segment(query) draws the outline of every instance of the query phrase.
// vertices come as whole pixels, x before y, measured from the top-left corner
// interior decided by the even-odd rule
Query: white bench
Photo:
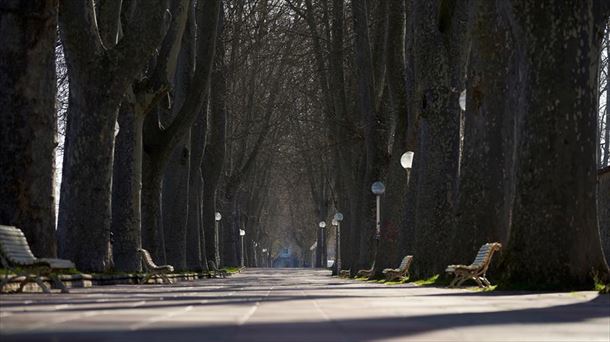
[[[141,283],[146,284],[151,278],[155,276],[159,276],[162,280],[168,283],[171,283],[171,281],[166,274],[174,271],[174,267],[170,265],[161,265],[159,266],[154,263],[148,251],[144,249],[140,248],[138,252],[141,256],[145,271],[145,277]]]
[[[449,265],[446,270],[447,273],[453,273],[455,276],[454,280],[450,283],[449,287],[460,286],[467,280],[471,279],[477,282],[480,288],[492,285],[486,277],[486,272],[491,262],[492,257],[495,251],[501,250],[502,246],[499,242],[485,243],[479,250],[475,259],[471,265]]]
[[[413,255],[408,255],[403,258],[399,268],[395,269],[387,268],[382,271],[387,281],[391,281],[395,279],[399,279],[409,275],[409,269],[413,259]]]
[[[50,293],[50,290],[41,278],[44,276],[48,277],[56,287],[60,288],[62,293],[66,293],[70,292],[60,280],[54,272],[75,268],[75,266],[71,261],[62,259],[40,258],[36,258],[32,253],[26,238],[22,231],[16,227],[0,225],[0,261],[7,270],[7,274],[4,279],[0,282],[0,292],[2,292],[3,287],[15,279],[20,277],[24,277],[17,292],[21,292],[26,284],[30,282],[35,282],[40,286],[44,293]],[[14,276],[8,277],[8,269],[21,269]]]

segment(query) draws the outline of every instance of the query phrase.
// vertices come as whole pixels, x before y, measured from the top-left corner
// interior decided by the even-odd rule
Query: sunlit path
[[[544,294],[526,294],[484,293],[462,290],[416,287],[412,285],[389,286],[329,277],[326,271],[298,269],[250,269],[224,280],[202,280],[171,285],[123,286],[108,286],[75,290],[70,294],[25,294],[0,296],[0,328],[2,341],[103,341],[107,340],[146,341],[373,341],[385,340],[478,341],[484,340],[608,341],[610,337],[610,297],[590,292]]]

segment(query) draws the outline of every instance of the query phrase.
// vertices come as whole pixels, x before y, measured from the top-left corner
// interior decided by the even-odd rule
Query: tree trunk
[[[142,224],[142,247],[150,252],[153,259],[157,264],[162,264],[166,262],[165,247],[165,235],[163,231],[161,207],[162,200],[161,195],[163,176],[159,171],[156,161],[147,154],[144,154],[142,168],[142,187],[141,202]]]
[[[416,2],[414,6],[416,59],[415,60],[416,79],[419,86],[418,96],[422,98],[418,142],[418,149],[415,154],[417,171],[415,225],[415,254],[417,259],[414,275],[418,277],[426,277],[444,272],[445,267],[453,260],[449,249],[452,243],[453,213],[456,195],[456,180],[459,162],[459,134],[460,122],[458,98],[463,87],[463,62],[462,49],[466,45],[463,39],[465,28],[464,4],[444,1]]]
[[[376,277],[381,277],[383,268],[395,268],[400,262],[406,251],[399,248],[400,229],[404,226],[404,221],[406,198],[405,194],[408,186],[408,179],[407,172],[401,167],[400,160],[403,153],[407,151],[407,128],[409,124],[407,114],[405,55],[405,1],[391,1],[389,5],[388,24],[387,65],[388,73],[387,78],[392,102],[391,111],[394,125],[393,132],[393,141],[391,147],[391,157],[388,170],[386,193],[382,205],[382,221],[380,247],[376,257]]]
[[[60,256],[74,261],[77,267],[83,271],[102,272],[112,265],[109,246],[111,215],[111,201],[113,157],[115,130],[119,107],[126,90],[144,67],[153,51],[160,43],[167,28],[167,4],[161,0],[138,4],[139,15],[132,17],[129,23],[130,30],[123,37],[120,44],[107,47],[101,41],[93,3],[60,2],[59,18],[70,82],[70,91],[58,227]]]
[[[214,215],[217,210],[216,203],[218,183],[221,175],[225,157],[226,111],[225,104],[226,82],[225,75],[227,71],[224,60],[225,56],[224,45],[221,34],[218,34],[217,48],[212,76],[212,84],[210,92],[210,108],[207,113],[206,136],[204,152],[201,168],[203,179],[202,218],[202,225],[205,236],[205,246],[206,256],[208,260],[216,260],[216,255],[220,255],[219,250],[220,246],[215,245],[217,241],[222,241],[216,236]],[[223,17],[221,12],[219,30],[223,31]]]
[[[188,133],[184,140],[178,144],[167,163],[164,176],[162,190],[162,217],[165,246],[166,262],[173,266],[178,270],[186,270],[187,221],[189,210],[189,193],[190,189],[189,180],[190,161],[191,157],[190,142],[190,136]]]
[[[143,119],[135,115],[135,109],[127,100],[122,103],[118,121],[120,129],[116,139],[115,160],[113,178],[112,207],[112,229],[114,241],[113,246],[113,258],[116,271],[127,272],[136,272],[141,270],[141,263],[136,250],[142,246],[141,235],[141,211],[142,169],[142,131]]]
[[[510,210],[512,205],[512,191],[510,187],[513,161],[514,110],[518,94],[513,93],[519,88],[515,81],[517,77],[514,46],[508,21],[495,2],[480,2],[475,9],[477,13],[474,19],[471,50],[469,59],[466,109],[464,123],[464,140],[460,170],[458,207],[456,215],[457,227],[453,240],[457,263],[469,263],[476,254],[481,245],[487,242],[507,243]]]
[[[202,217],[202,200],[203,180],[201,170],[201,164],[204,147],[206,124],[205,123],[207,108],[202,112],[197,120],[192,127],[190,136],[191,154],[189,178],[188,207],[188,215],[186,237],[186,258],[187,268],[191,270],[196,270],[207,269],[207,263],[204,252],[201,248],[205,248],[205,240],[203,236]]]
[[[513,30],[519,33],[518,47],[525,55],[520,64],[520,72],[526,83],[522,91],[520,100],[522,115],[518,124],[520,134],[516,151],[516,189],[510,237],[506,250],[502,285],[531,289],[590,289],[593,285],[592,274],[597,273],[602,279],[608,275],[608,267],[603,257],[597,220],[596,187],[597,161],[596,157],[597,87],[596,77],[600,46],[595,30],[595,15],[601,14],[592,10],[592,1],[573,0],[560,2],[548,1],[534,3],[527,1],[512,1],[514,14],[512,18]]]
[[[40,0],[36,1],[7,0],[0,5],[0,24],[2,31],[0,38],[0,106],[0,162],[2,169],[0,177],[0,224],[13,225],[22,229],[35,256],[40,257],[56,257],[54,189],[54,153],[56,128],[55,113],[56,80],[55,65],[55,51],[57,16],[57,1]]]

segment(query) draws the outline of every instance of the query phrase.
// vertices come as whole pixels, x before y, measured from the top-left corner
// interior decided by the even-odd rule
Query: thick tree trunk
[[[130,18],[130,28],[119,44],[107,47],[102,43],[92,2],[78,3],[65,1],[61,2],[59,19],[70,81],[70,92],[58,228],[60,256],[74,261],[77,267],[83,271],[103,271],[112,266],[109,244],[111,216],[111,201],[113,158],[115,128],[120,104],[126,91],[138,73],[143,69],[151,54],[161,41],[167,28],[167,3],[161,0],[138,4],[139,15]]]
[[[205,249],[207,260],[215,260],[217,255],[220,255],[219,250],[220,246],[216,246],[216,242],[222,241],[216,236],[215,225],[216,200],[217,189],[222,171],[225,157],[226,115],[225,101],[226,91],[226,78],[225,80],[226,69],[224,60],[225,56],[224,45],[220,33],[219,36],[212,77],[212,84],[210,92],[210,109],[207,113],[206,136],[203,159],[201,167],[203,178],[202,221],[203,232],[205,233]],[[222,30],[222,12],[221,15],[221,24],[219,28]],[[227,216],[224,212],[222,216]]]
[[[142,167],[142,192],[141,196],[142,230],[142,247],[150,252],[154,261],[158,264],[164,264],[166,261],[165,248],[165,235],[163,231],[161,207],[162,200],[161,195],[163,176],[158,170],[157,162],[148,155],[144,153]]]
[[[165,246],[166,262],[173,266],[179,270],[186,270],[187,223],[189,208],[189,194],[190,188],[189,181],[190,161],[191,157],[190,142],[190,136],[188,133],[184,140],[178,144],[167,163],[164,176],[162,190],[162,217]]]
[[[517,104],[514,99],[518,98],[516,80],[516,55],[508,21],[502,8],[498,8],[495,2],[480,2],[475,9],[477,13],[473,23],[473,35],[468,67],[469,71],[464,129],[464,140],[460,170],[458,206],[456,216],[457,228],[454,232],[454,254],[458,263],[469,263],[483,243],[498,241],[505,244],[508,238],[509,215],[512,204],[511,176],[513,163],[514,109]]]
[[[142,159],[142,138],[143,120],[135,115],[133,106],[125,100],[122,105],[118,120],[120,131],[116,138],[115,160],[113,178],[112,207],[112,229],[114,241],[113,246],[113,258],[116,271],[127,272],[141,271],[141,263],[136,250],[142,246],[141,237],[141,221]]]
[[[407,131],[408,123],[407,112],[405,56],[405,1],[392,1],[389,3],[388,22],[387,67],[388,73],[387,78],[392,102],[391,109],[393,125],[393,139],[391,147],[391,156],[388,170],[386,192],[382,205],[382,218],[380,247],[376,257],[376,276],[381,278],[383,269],[388,267],[395,268],[400,262],[406,251],[399,249],[400,228],[404,226],[404,220],[406,199],[405,195],[408,184],[407,172],[401,167],[400,160],[403,153],[407,151]]]
[[[596,189],[597,160],[596,156],[597,62],[601,52],[594,27],[596,11],[592,11],[592,1],[573,0],[560,2],[548,1],[534,3],[527,1],[512,1],[514,31],[519,32],[519,48],[526,54],[519,67],[526,83],[521,95],[523,115],[517,127],[521,133],[516,151],[517,162],[516,189],[510,237],[505,254],[503,285],[532,289],[551,288],[555,289],[592,288],[592,273],[607,278],[608,268],[602,255],[597,218]]]
[[[204,249],[205,247],[205,241],[202,223],[202,201],[203,181],[201,169],[201,163],[203,155],[205,140],[207,105],[191,129],[191,156],[190,167],[188,218],[187,227],[186,256],[188,269],[195,270],[207,269],[207,262]]]
[[[0,224],[17,226],[23,231],[35,256],[40,257],[56,257],[54,189],[53,188],[55,135],[56,131],[55,112],[56,79],[54,54],[56,38],[57,12],[57,1],[42,0],[30,1],[8,0],[0,3],[0,25],[2,32],[0,36],[0,108],[0,163]]]
[[[414,5],[415,15],[415,47],[417,52],[415,62],[419,87],[419,95],[422,99],[420,119],[420,134],[418,138],[418,149],[415,154],[417,171],[417,199],[415,217],[415,253],[417,261],[414,274],[419,277],[426,277],[443,272],[446,266],[452,262],[450,247],[452,243],[453,213],[456,195],[456,180],[459,162],[459,134],[460,122],[458,98],[463,87],[463,61],[462,50],[466,44],[462,38],[466,22],[463,9],[463,3],[454,3],[450,1],[439,1],[419,2]]]

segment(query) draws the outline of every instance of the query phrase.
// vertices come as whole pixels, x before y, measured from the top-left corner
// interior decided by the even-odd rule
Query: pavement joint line
[[[239,320],[237,325],[240,326],[244,324],[252,317],[259,307],[260,305],[260,301],[257,301],[251,309]],[[274,288],[272,286],[267,292],[264,297],[268,297],[271,292]],[[261,300],[263,300],[262,297]]]
[[[152,317],[149,319],[143,322],[129,326],[129,330],[132,330],[130,331],[138,330],[142,328],[165,319],[167,319],[192,310],[194,306],[190,305],[186,307],[179,310],[173,311],[160,315]]]

